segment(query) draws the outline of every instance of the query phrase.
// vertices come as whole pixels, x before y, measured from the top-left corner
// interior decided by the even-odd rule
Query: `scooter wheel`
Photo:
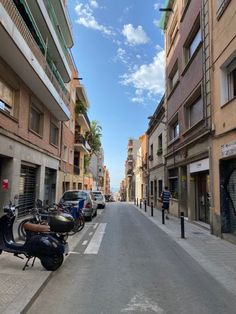
[[[40,258],[41,263],[44,268],[49,271],[54,271],[58,269],[62,264],[64,259],[64,255],[61,253],[56,255],[50,256],[45,256]]]

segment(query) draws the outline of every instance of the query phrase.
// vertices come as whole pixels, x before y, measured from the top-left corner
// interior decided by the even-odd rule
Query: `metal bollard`
[[[134,205],[136,205],[136,201],[134,197]]]
[[[147,201],[146,200],[144,201],[145,213],[147,210]]]
[[[140,209],[142,209],[142,200],[140,198]]]
[[[165,209],[162,208],[162,224],[165,224]]]
[[[138,199],[137,197],[136,205],[138,206]]]
[[[180,216],[181,224],[181,238],[185,238],[185,234],[184,219],[184,212],[181,212]]]
[[[153,216],[153,203],[151,203],[151,216]]]

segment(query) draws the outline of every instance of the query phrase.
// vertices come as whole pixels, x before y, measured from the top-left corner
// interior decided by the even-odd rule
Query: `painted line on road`
[[[98,224],[99,223],[94,223],[96,224],[92,227],[95,229],[97,228]]]
[[[105,232],[105,230],[107,223],[100,223],[96,231],[91,240],[84,253],[85,254],[98,254],[99,249]]]
[[[89,235],[90,236],[94,233],[92,232],[90,232]]]
[[[88,241],[89,240],[84,240],[82,243],[83,246],[87,245]]]
[[[71,254],[76,255],[80,255],[82,253],[79,252],[71,251],[70,250],[69,255]]]

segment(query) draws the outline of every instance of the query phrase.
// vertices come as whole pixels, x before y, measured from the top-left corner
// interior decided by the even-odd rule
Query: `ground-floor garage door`
[[[34,208],[35,203],[36,191],[36,182],[37,168],[32,166],[24,165],[22,163],[21,168],[20,178],[19,191],[19,200],[18,204],[20,205],[18,213],[19,216],[22,216],[26,214],[33,208]]]

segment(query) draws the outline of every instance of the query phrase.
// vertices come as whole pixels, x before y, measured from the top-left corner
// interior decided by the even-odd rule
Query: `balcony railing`
[[[86,145],[86,141],[83,135],[81,134],[77,134],[75,137],[75,143],[77,144],[81,144],[85,146]]]
[[[35,40],[24,21],[19,12],[13,1],[5,0],[1,0],[1,2],[3,6],[8,13],[12,20],[16,26],[29,47],[37,60],[41,66],[43,68],[49,79],[60,96],[67,106],[69,105],[70,99],[68,91],[67,90],[62,88],[58,80],[47,62],[45,57],[41,51]]]

